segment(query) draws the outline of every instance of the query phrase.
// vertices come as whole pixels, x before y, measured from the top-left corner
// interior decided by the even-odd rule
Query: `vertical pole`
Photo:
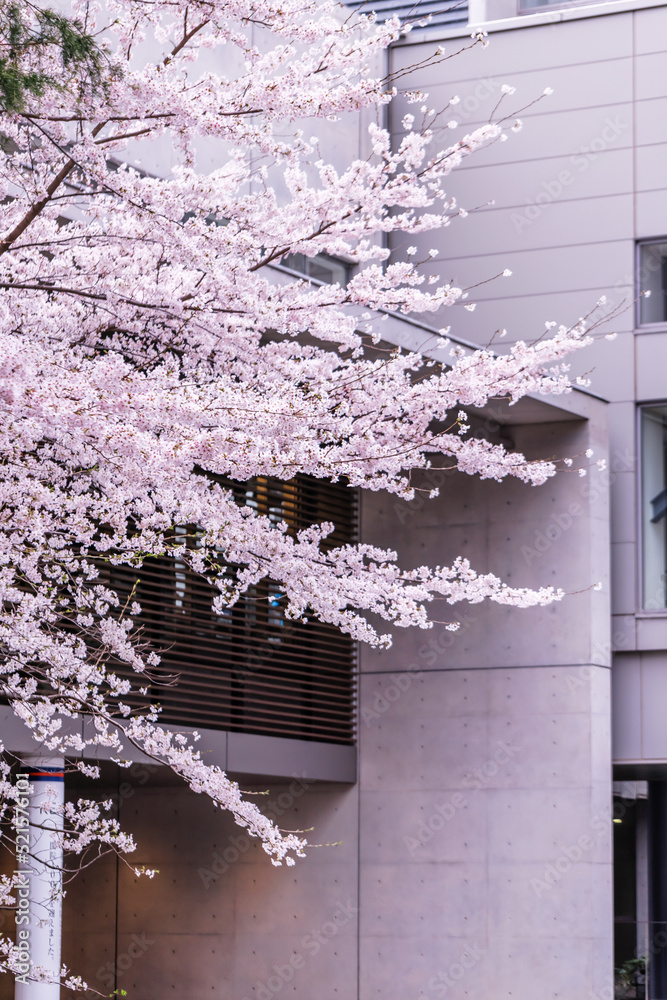
[[[60,1000],[60,986],[62,915],[62,866],[63,854],[61,840],[63,825],[62,809],[64,801],[64,762],[61,756],[28,756],[23,771],[28,783],[28,806],[29,854],[20,853],[18,865],[28,902],[27,919],[16,931],[28,931],[23,937],[31,968],[38,967],[52,982],[39,982],[28,974],[16,977],[15,1000]]]

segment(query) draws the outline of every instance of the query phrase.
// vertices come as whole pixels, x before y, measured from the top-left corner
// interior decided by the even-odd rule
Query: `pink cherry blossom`
[[[96,746],[109,748],[121,763],[134,748],[167,765],[259,839],[275,864],[304,855],[304,839],[278,830],[220,769],[204,761],[193,742],[159,725],[156,713],[132,718],[122,702],[131,685],[109,665],[116,660],[142,675],[159,657],[143,649],[116,595],[98,580],[96,559],[137,566],[150,556],[176,554],[206,576],[208,555],[243,567],[231,589],[223,576],[209,579],[221,606],[267,575],[281,583],[289,617],[315,615],[360,641],[388,645],[393,627],[429,627],[429,602],[492,601],[526,607],[559,599],[559,591],[515,589],[459,559],[450,567],[399,569],[395,552],[364,544],[324,550],[329,524],[291,535],[267,517],[237,505],[218,478],[292,477],[298,472],[411,498],[410,470],[426,466],[434,452],[466,473],[499,480],[510,475],[537,486],[555,473],[555,467],[461,433],[455,415],[461,407],[481,407],[491,398],[569,392],[565,356],[589,341],[583,323],[505,353],[458,350],[443,365],[412,351],[368,351],[382,315],[436,313],[462,299],[462,288],[425,280],[417,261],[390,258],[381,234],[423,234],[449,226],[456,207],[446,189],[448,175],[469,155],[502,135],[499,124],[486,124],[448,144],[404,118],[405,133],[394,146],[387,130],[371,123],[367,155],[338,168],[322,160],[306,122],[342,118],[390,103],[395,89],[380,73],[384,51],[402,30],[396,18],[382,23],[315,0],[109,0],[103,5],[78,0],[71,5],[105,48],[111,71],[107,87],[92,93],[71,80],[65,89],[51,88],[3,121],[0,168],[3,215],[0,239],[0,674],[3,694],[38,741],[55,753],[92,757]],[[76,857],[92,845],[128,852],[133,843],[98,804],[82,800],[66,807],[64,845]],[[287,253],[341,257],[356,268],[346,287],[299,280],[279,266]],[[197,551],[180,548],[169,528],[196,523],[202,533]],[[0,815],[9,815],[16,793],[0,760]],[[0,959],[9,970],[17,960],[10,940],[0,940]],[[62,722],[83,715],[93,722],[82,737]],[[170,150],[163,170],[138,168],[139,159],[158,162],[157,150]],[[12,880],[2,879],[0,904],[11,900]],[[215,149],[215,169],[197,167]],[[388,624],[379,634],[367,616]]]

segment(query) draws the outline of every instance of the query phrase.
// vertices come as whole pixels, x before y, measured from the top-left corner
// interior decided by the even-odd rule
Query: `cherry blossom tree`
[[[390,642],[370,621],[429,628],[428,603],[490,600],[524,607],[558,599],[556,591],[515,589],[459,560],[449,567],[400,569],[394,552],[367,545],[322,548],[333,525],[321,524],[296,533],[235,501],[225,482],[267,475],[287,480],[299,473],[411,498],[411,470],[428,467],[435,453],[447,467],[498,480],[511,475],[538,486],[556,467],[466,435],[464,407],[482,407],[490,398],[568,391],[564,356],[588,341],[584,323],[502,353],[452,350],[445,362],[386,346],[382,322],[388,314],[431,313],[438,328],[444,308],[462,300],[466,291],[424,276],[415,255],[392,259],[384,236],[440,230],[460,213],[444,185],[462,159],[503,134],[503,122],[492,122],[458,138],[418,111],[402,119],[403,137],[394,143],[381,123],[395,83],[371,71],[402,30],[396,18],[383,24],[324,0],[77,0],[71,6],[80,28],[99,47],[98,80],[74,62],[65,87],[59,45],[26,46],[15,56],[21,73],[41,80],[4,111],[1,133],[0,328],[0,692],[41,745],[64,756],[93,757],[95,746],[109,748],[121,762],[135,749],[170,767],[260,839],[275,864],[304,854],[305,840],[277,829],[220,769],[202,762],[194,741],[160,727],[156,711],[132,712],[123,697],[158,664],[159,650],[145,648],[135,630],[141,608],[121,601],[99,578],[100,562],[138,567],[154,557],[176,556],[210,581],[216,609],[231,604],[262,578],[280,581],[290,619],[314,616],[371,645]],[[368,118],[368,155],[338,170],[322,160],[308,120],[363,114]],[[76,856],[94,844],[129,852],[133,843],[94,801],[66,808],[64,847]],[[322,284],[296,278],[279,265],[288,254],[334,256],[354,265],[347,284]],[[176,166],[159,172],[137,168],[139,143],[175,150]],[[0,790],[7,814],[17,794],[4,763]],[[87,738],[72,734],[62,721],[83,716],[92,721]],[[197,525],[198,547],[186,548],[175,525]],[[206,143],[217,150],[215,170],[196,166]],[[15,968],[11,943],[3,941],[4,967]],[[93,764],[78,764],[87,775],[97,776]],[[11,879],[1,889],[10,901]]]

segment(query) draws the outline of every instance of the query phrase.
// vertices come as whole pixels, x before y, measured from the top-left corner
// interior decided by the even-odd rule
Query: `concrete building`
[[[655,3],[535,4],[518,0],[471,0],[470,9],[415,29],[390,52],[395,73],[417,65],[441,43],[450,51],[468,44],[472,27],[488,31],[491,45],[400,78],[401,92],[420,87],[435,109],[460,96],[447,114],[465,131],[489,119],[506,83],[517,91],[502,99],[509,115],[522,106],[523,130],[477,154],[452,176],[451,192],[471,214],[421,244],[441,250],[433,271],[468,287],[511,268],[513,276],[472,290],[477,307],[445,317],[460,342],[486,345],[504,327],[507,342],[541,336],[546,319],[569,323],[593,311],[598,319],[624,306],[603,331],[618,333],[573,358],[573,369],[590,375],[591,387],[551,401],[529,398],[513,408],[501,402],[471,416],[473,432],[537,456],[607,456],[608,472],[563,473],[541,488],[482,482],[457,474],[429,473],[424,483],[440,487],[438,499],[408,503],[374,494],[362,498],[357,516],[361,539],[397,547],[405,564],[442,563],[462,552],[479,571],[492,571],[515,585],[557,584],[568,596],[552,608],[525,611],[479,605],[459,609],[460,631],[402,632],[389,652],[357,651],[353,731],[306,727],[305,693],[269,724],[239,720],[205,726],[203,748],[247,788],[267,791],[266,808],[284,828],[313,829],[318,848],[293,869],[274,869],[260,848],[206,802],[142,760],[123,773],[108,762],[105,792],[141,845],[133,863],[159,868],[159,878],[142,884],[124,864],[105,860],[71,883],[65,905],[64,959],[104,994],[124,989],[132,1000],[284,1000],[464,1000],[606,1000],[614,995],[613,968],[636,956],[649,956],[649,997],[667,999],[667,725],[667,604],[664,500],[667,408],[667,56],[667,7]],[[429,343],[430,327],[391,317],[386,339],[411,346]],[[7,716],[2,734],[15,752],[29,749]],[[315,645],[310,669],[325,669],[330,653]],[[396,131],[406,107],[400,99],[392,110]],[[653,296],[634,307],[639,290],[650,286]],[[616,891],[612,862],[612,834],[616,835]],[[12,996],[12,983],[3,981],[0,996]],[[555,93],[533,104],[547,86]]]
[[[490,340],[498,326],[507,327],[509,340],[538,335],[545,320],[573,323],[580,315],[614,316],[601,330],[619,334],[613,344],[602,340],[573,361],[573,369],[590,374],[592,392],[608,401],[609,469],[606,477],[579,488],[601,500],[609,491],[612,610],[609,646],[593,649],[593,663],[604,664],[612,650],[612,759],[616,783],[616,966],[636,956],[649,956],[649,996],[667,997],[664,798],[667,733],[664,721],[667,621],[665,617],[664,472],[664,402],[667,392],[664,235],[667,230],[665,115],[667,84],[663,41],[667,12],[660,4],[544,4],[510,0],[472,0],[469,22],[488,32],[489,48],[469,54],[463,74],[455,60],[419,77],[419,86],[430,93],[429,104],[439,106],[457,92],[462,102],[454,108],[465,127],[486,120],[505,82],[517,90],[503,101],[508,110],[526,105],[523,130],[506,142],[493,145],[452,178],[452,192],[465,207],[484,206],[458,227],[437,265],[465,285],[509,267],[513,278],[475,289],[476,311],[461,316],[456,332],[480,344]],[[603,947],[588,954],[598,970],[571,995],[560,980],[558,995],[600,996],[607,958]],[[414,34],[393,53],[396,70],[416,62],[432,43],[428,33]],[[550,567],[564,556],[565,528],[543,559]],[[547,86],[554,93],[530,106]],[[448,33],[448,47],[455,47],[458,33]],[[644,289],[652,292],[651,298],[637,298]],[[608,303],[595,306],[603,294]]]

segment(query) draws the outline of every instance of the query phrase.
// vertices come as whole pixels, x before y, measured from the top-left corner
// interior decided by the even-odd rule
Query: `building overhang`
[[[357,747],[352,745],[345,745],[208,729],[197,729],[200,738],[194,745],[206,763],[217,766],[231,775],[276,780],[300,778],[305,780],[347,783],[354,783],[357,779]],[[36,752],[39,748],[30,731],[8,706],[0,706],[0,731],[5,749],[17,757]],[[83,753],[67,755],[71,760],[82,759],[92,763],[116,760],[117,752],[103,746],[90,746]],[[82,719],[75,720],[63,718],[63,731],[89,738],[92,734],[92,724]],[[123,752],[123,758],[129,762],[142,764],[155,763],[153,759],[129,745]],[[177,726],[163,726],[168,731],[188,735],[192,733],[192,728]]]

